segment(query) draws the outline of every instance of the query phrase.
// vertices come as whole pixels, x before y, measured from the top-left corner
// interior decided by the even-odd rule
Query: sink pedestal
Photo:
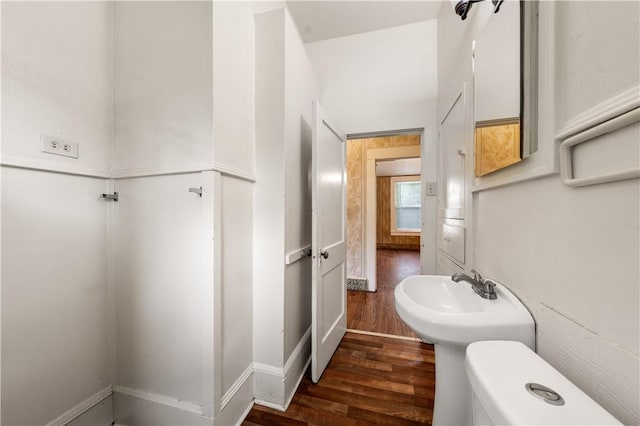
[[[466,346],[442,344],[435,344],[436,387],[432,425],[437,426],[443,425],[452,426],[471,425],[472,418],[471,413],[471,388],[465,373],[464,363]]]

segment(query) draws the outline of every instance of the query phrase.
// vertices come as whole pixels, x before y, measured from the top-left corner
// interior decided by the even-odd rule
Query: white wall
[[[436,121],[438,24],[436,19],[370,32],[309,43],[305,46],[323,88],[325,109],[342,131],[348,134],[417,128],[425,128],[422,143],[422,155],[423,159],[422,178],[424,182],[436,182],[436,152],[437,130]],[[423,218],[421,263],[423,274],[436,273],[436,198],[424,196],[423,205]]]
[[[262,244],[274,243],[265,250],[267,254],[282,246],[283,218],[257,214],[253,206],[264,202],[271,206],[282,201],[282,194],[272,183],[271,177],[264,176],[254,185],[256,173],[256,151],[261,155],[275,155],[272,160],[262,164],[262,172],[282,171],[276,156],[282,151],[256,148],[256,89],[256,54],[265,51],[256,47],[265,41],[257,37],[254,15],[284,6],[283,2],[214,2],[214,132],[215,142],[214,163],[216,168],[243,176],[245,181],[226,174],[221,180],[221,246],[220,271],[221,277],[220,340],[215,343],[219,345],[220,357],[217,367],[221,370],[221,381],[217,383],[221,398],[220,411],[216,413],[215,424],[236,424],[253,404],[254,394],[254,338],[261,343],[261,361],[276,364],[278,346],[282,347],[283,336],[273,336],[267,333],[276,321],[282,329],[284,300],[267,287],[254,288],[254,277],[283,277],[281,268],[273,274],[271,269],[264,275],[260,275],[265,270],[253,269],[254,259],[266,268],[275,268],[265,251],[254,251],[253,241],[262,238]],[[279,307],[280,311],[266,322],[255,321],[256,317],[263,319],[272,311],[276,312]],[[266,354],[271,348],[276,354]],[[275,59],[268,56],[262,57],[267,60]],[[281,340],[271,341],[270,336]]]
[[[625,424],[637,424],[640,417],[638,382],[639,290],[639,182],[634,180],[573,189],[563,185],[557,174],[546,178],[480,192],[473,198],[475,245],[468,249],[475,252],[476,260],[471,266],[503,283],[521,298],[531,311],[537,324],[537,349],[540,355],[557,368]],[[556,129],[584,110],[638,84],[639,5],[634,2],[559,2],[554,5],[556,11],[555,68]],[[443,114],[448,103],[447,94],[462,83],[455,71],[469,51],[465,45],[455,57],[448,54],[459,40],[470,41],[481,27],[471,16],[466,26],[456,18],[450,8],[443,7],[440,19],[439,67],[451,78],[440,78],[439,116]]]
[[[82,407],[89,397],[109,393],[112,379],[116,393],[73,422],[111,423],[114,405],[118,420],[128,424],[210,424],[214,413],[221,424],[236,423],[252,402],[252,338],[252,268],[252,200],[254,95],[253,12],[278,6],[270,3],[217,4],[215,36],[211,2],[122,2],[112,5],[105,3],[14,3],[2,5],[3,19],[3,163],[110,177],[117,177],[117,182],[2,168],[3,202],[10,206],[2,219],[3,230],[30,228],[22,236],[42,239],[36,259],[16,261],[15,257],[22,254],[14,232],[3,232],[3,302],[11,300],[15,305],[3,311],[3,338],[11,339],[12,347],[5,344],[3,369],[14,368],[3,379],[5,418],[11,424],[43,424],[55,418],[71,420],[68,409]],[[33,285],[65,289],[67,299],[41,307],[29,292],[12,295],[14,286],[46,272],[48,276]],[[80,143],[80,160],[40,154],[40,132]],[[215,166],[227,171],[213,194],[213,172],[159,176],[165,173],[213,168],[213,131],[221,147]],[[216,305],[217,346],[213,349],[213,289],[200,285],[209,275],[219,277]],[[16,326],[13,316],[24,321],[46,321],[42,337],[25,336],[23,324]],[[213,230],[215,218],[221,249],[216,254],[216,271],[202,264],[214,264],[206,233]],[[103,201],[97,196],[114,188],[120,191],[120,204]],[[212,359],[220,361],[215,382],[218,413],[211,412],[214,388]],[[81,237],[51,216],[81,223]],[[61,252],[80,267],[64,268],[54,261]],[[24,350],[32,350],[42,368],[24,363]],[[202,200],[187,188],[201,185],[205,188]],[[212,114],[215,85],[217,115]],[[19,356],[25,369],[14,366]]]
[[[222,351],[222,347],[214,348],[214,303],[221,304],[221,300],[214,300],[214,262],[213,239],[214,206],[219,197],[214,191],[213,154],[213,2],[119,2],[114,5],[114,153],[112,167],[120,200],[114,208],[113,235],[116,362],[114,410],[116,422],[127,424],[211,424],[214,413],[214,350]],[[202,197],[188,191],[193,187],[202,187]]]
[[[253,237],[253,183],[222,176],[221,183],[222,214],[221,221],[221,232],[222,248],[221,252],[222,298],[222,334],[221,338],[222,364],[222,393],[227,393],[247,368],[251,367],[253,360],[252,336],[253,328],[253,271],[251,267],[251,252]]]
[[[105,173],[108,169],[111,149],[112,115],[112,6],[106,3],[60,3],[2,2],[2,86],[3,114],[2,157],[4,162],[53,167],[69,171]],[[79,159],[74,159],[41,152],[43,134],[79,143]]]
[[[285,253],[284,246],[284,178],[285,152],[282,144],[284,139],[284,14],[281,9],[256,16],[256,172],[254,219],[254,360],[260,364],[283,366],[284,328],[284,269],[282,262]]]
[[[213,51],[212,47],[213,29],[212,2],[182,2],[115,2],[114,7],[114,108],[115,114],[113,159],[112,169],[120,174],[141,170],[203,169],[211,166],[213,158]]]
[[[111,107],[112,57],[111,5],[107,3],[16,3],[2,3],[2,223],[2,424],[21,425],[45,424],[58,419],[72,420],[68,413],[88,399],[99,394],[108,395],[110,382],[107,295],[107,204],[98,197],[108,188],[108,180],[34,170],[27,167],[104,175],[109,165],[112,119]],[[48,135],[79,143],[79,159],[73,159],[41,153],[41,134]],[[113,419],[107,409],[98,417],[105,425]],[[7,164],[23,166],[27,169],[10,168]]]
[[[285,169],[285,253],[293,252],[311,244],[311,184],[312,126],[312,101],[321,99],[321,89],[295,24],[287,12],[285,20],[285,89],[284,119]],[[285,327],[284,360],[288,360],[292,353],[311,325],[311,258],[304,258],[285,268]]]
[[[310,355],[311,277],[310,262],[306,257],[291,265],[285,266],[285,253],[297,251],[310,244],[310,222],[311,210],[309,176],[311,148],[311,101],[320,98],[320,88],[294,23],[285,8],[256,16],[256,208],[255,212],[254,347],[256,366],[255,393],[259,402],[282,408],[286,406],[298,380],[303,373]]]
[[[239,171],[251,176],[255,175],[255,149],[254,145],[255,123],[255,42],[254,15],[274,9],[283,7],[283,2],[271,1],[215,1],[214,6],[214,37],[213,48],[214,71],[214,114],[215,137],[217,142],[214,157],[215,163],[231,170]]]
[[[13,425],[47,424],[89,397],[110,385],[107,332],[107,209],[98,195],[108,189],[106,180],[2,167],[2,174],[2,351],[2,419],[4,424]]]

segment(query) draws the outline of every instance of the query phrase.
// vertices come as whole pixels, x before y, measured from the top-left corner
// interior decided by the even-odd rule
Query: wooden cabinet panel
[[[519,122],[511,122],[485,126],[477,127],[475,131],[475,157],[476,163],[475,172],[476,176],[482,176],[501,169],[521,161],[520,128]]]

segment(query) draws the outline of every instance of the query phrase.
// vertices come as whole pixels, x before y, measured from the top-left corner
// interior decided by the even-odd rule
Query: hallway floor
[[[400,318],[395,310],[394,289],[403,279],[409,276],[420,274],[420,251],[378,249],[377,254],[377,291],[373,292],[348,290],[347,303],[347,329],[367,331],[416,338],[415,334]]]
[[[246,426],[261,425],[325,425],[329,426],[354,425],[410,425],[431,424],[435,383],[435,368],[433,346],[413,341],[347,332],[318,384],[313,384],[308,371],[298,389],[287,411],[282,412],[256,404],[242,424]]]

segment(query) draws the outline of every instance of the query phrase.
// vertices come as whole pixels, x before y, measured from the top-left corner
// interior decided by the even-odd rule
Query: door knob
[[[322,250],[320,254],[324,259],[328,259],[329,255],[329,252],[325,250]]]

